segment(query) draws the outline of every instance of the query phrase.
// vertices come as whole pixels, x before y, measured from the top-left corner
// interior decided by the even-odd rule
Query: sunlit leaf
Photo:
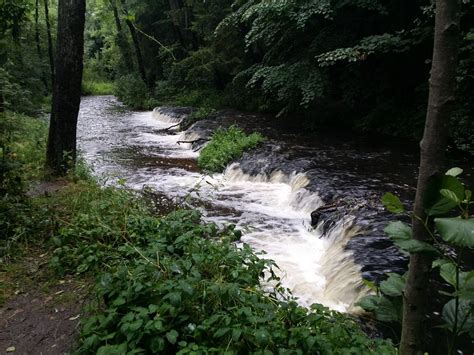
[[[385,194],[384,194],[381,201],[385,208],[389,211],[396,214],[403,213],[404,211],[404,207],[402,203],[399,198],[395,195],[389,192]]]

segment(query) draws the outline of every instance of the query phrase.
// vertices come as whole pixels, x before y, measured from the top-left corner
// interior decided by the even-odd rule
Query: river
[[[186,110],[166,109],[147,112],[134,112],[125,108],[112,96],[83,97],[78,124],[78,143],[80,152],[93,169],[95,174],[108,184],[120,182],[133,189],[147,188],[177,204],[185,204],[200,209],[204,220],[220,225],[234,224],[243,231],[242,242],[247,243],[277,263],[283,286],[290,289],[302,305],[321,303],[338,311],[353,311],[356,300],[368,292],[361,279],[379,280],[386,271],[403,271],[407,261],[388,240],[382,231],[383,227],[392,217],[385,213],[379,202],[380,196],[387,191],[397,192],[406,200],[412,197],[417,164],[412,147],[398,147],[391,151],[386,145],[368,141],[363,142],[344,136],[294,134],[272,123],[271,117],[225,112],[215,119],[199,122],[185,133],[166,129],[186,116]],[[227,126],[237,122],[247,130],[260,130],[268,139],[263,146],[228,166],[224,173],[210,176],[201,173],[197,167],[198,146],[190,144],[177,144],[178,141],[206,137],[218,126]]]

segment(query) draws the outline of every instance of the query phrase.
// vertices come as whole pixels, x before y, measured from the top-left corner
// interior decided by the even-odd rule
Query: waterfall
[[[106,110],[108,103],[90,100],[95,109],[82,108],[79,127],[79,145],[87,160],[100,168],[96,170],[99,174],[119,176],[127,181],[128,186],[139,189],[146,186],[172,199],[185,200],[203,213],[203,220],[222,225],[232,223],[243,231],[242,242],[247,243],[257,251],[264,251],[263,257],[274,260],[279,267],[278,273],[283,287],[290,289],[300,304],[307,306],[318,302],[338,311],[354,311],[354,303],[368,291],[363,284],[359,266],[355,264],[351,252],[346,249],[346,244],[358,231],[351,216],[342,217],[329,228],[323,228],[322,224],[312,228],[310,216],[311,212],[325,204],[317,193],[307,188],[311,180],[302,172],[285,173],[282,169],[275,169],[270,173],[246,174],[237,162],[229,165],[224,173],[207,176],[186,167],[185,163],[197,157],[190,144],[177,144],[178,141],[191,141],[202,137],[198,132],[191,130],[177,134],[162,129],[183,119],[181,115],[170,115],[157,108],[153,112],[131,113],[114,113],[120,117],[113,116]],[[98,115],[102,115],[100,124],[96,124]],[[94,124],[94,131],[88,128]],[[167,165],[161,163],[165,158]],[[88,105],[87,99],[82,105]]]

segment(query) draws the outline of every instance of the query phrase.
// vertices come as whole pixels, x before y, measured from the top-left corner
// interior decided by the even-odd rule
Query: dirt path
[[[49,355],[69,353],[75,343],[81,317],[81,311],[90,287],[88,282],[74,280],[69,278],[61,280],[49,275],[46,267],[48,256],[44,255],[26,257],[18,263],[0,269],[0,284],[2,284],[4,296],[7,300],[0,308],[0,354],[22,354]]]

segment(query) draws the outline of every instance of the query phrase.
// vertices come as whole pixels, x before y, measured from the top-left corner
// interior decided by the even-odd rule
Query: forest
[[[471,354],[474,347],[474,225],[472,189],[474,178],[474,5],[466,0],[0,0],[0,353],[159,354],[255,353],[260,354]]]

